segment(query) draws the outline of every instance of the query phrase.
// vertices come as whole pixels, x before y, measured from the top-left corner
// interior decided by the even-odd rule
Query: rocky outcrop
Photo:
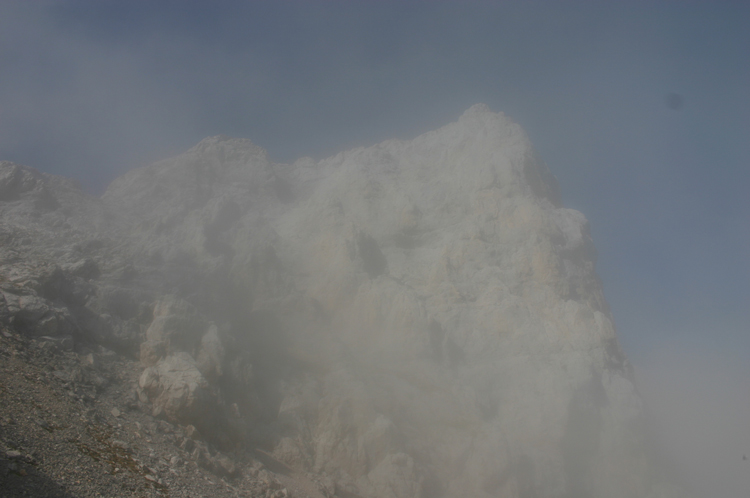
[[[262,149],[247,140],[209,137],[184,154],[129,173],[114,182],[100,200],[89,198],[60,180],[8,163],[0,164],[0,186],[3,247],[0,318],[4,326],[23,334],[69,336],[75,341],[93,341],[139,357],[144,369],[136,386],[140,399],[153,413],[177,424],[192,424],[217,445],[259,445],[294,468],[322,475],[340,495],[404,498],[421,496],[510,497],[606,497],[661,496],[662,480],[649,457],[641,425],[641,406],[594,268],[596,255],[583,214],[562,206],[553,175],[537,157],[520,126],[478,104],[456,122],[407,142],[394,140],[345,152],[319,162],[304,158],[291,165],[273,164]]]
[[[210,419],[210,408],[215,405],[210,398],[212,398],[208,383],[198,369],[194,360],[188,353],[182,352],[167,357],[159,361],[157,365],[146,368],[143,372],[138,382],[139,394],[143,402],[152,402],[154,415],[158,416],[162,414],[172,421],[188,424],[192,422],[199,423]]]

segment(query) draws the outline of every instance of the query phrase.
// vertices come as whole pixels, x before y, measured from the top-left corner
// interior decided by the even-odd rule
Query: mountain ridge
[[[196,426],[207,442],[225,449],[237,441],[249,448],[260,447],[296,470],[330,477],[341,495],[403,498],[416,496],[591,497],[668,496],[669,487],[653,468],[641,424],[641,405],[595,270],[596,253],[583,214],[563,207],[554,175],[536,155],[522,128],[504,115],[479,104],[468,109],[457,121],[408,141],[390,140],[316,161],[303,158],[291,164],[272,164],[265,150],[246,139],[208,137],[184,153],[132,171],[113,181],[99,200],[69,192],[43,174],[18,182],[18,167],[2,163],[0,206],[5,241],[1,270],[9,282],[24,250],[33,277],[35,252],[59,267],[57,294],[32,288],[45,311],[26,330],[17,330],[15,317],[26,312],[14,288],[4,288],[5,328],[34,337],[69,336],[79,349],[95,343],[138,358],[144,368],[135,387],[139,410],[181,426]],[[28,240],[18,234],[30,225],[36,232]]]

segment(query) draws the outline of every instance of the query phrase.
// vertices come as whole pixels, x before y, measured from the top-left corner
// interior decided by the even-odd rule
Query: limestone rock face
[[[205,421],[210,419],[210,413],[216,402],[212,398],[208,383],[199,370],[192,356],[184,351],[168,356],[159,361],[156,366],[149,367],[144,370],[138,381],[139,394],[154,405],[154,415],[164,414],[166,418],[174,422],[180,422],[188,424],[197,422],[201,425],[205,425]]]
[[[647,453],[641,423],[641,406],[594,268],[596,255],[583,214],[562,206],[554,177],[535,154],[523,130],[504,115],[477,104],[451,124],[408,141],[393,140],[344,152],[319,162],[305,157],[290,165],[272,163],[264,150],[247,140],[211,137],[179,156],[130,172],[114,182],[101,199],[90,199],[62,181],[9,163],[0,163],[1,235],[20,247],[44,247],[39,256],[4,253],[4,276],[24,263],[41,276],[40,260],[54,261],[65,283],[56,294],[29,277],[18,291],[1,281],[0,320],[31,334],[47,331],[110,344],[139,355],[145,368],[137,385],[141,399],[169,420],[201,426],[201,432],[266,447],[292,467],[325,474],[341,492],[370,497],[550,497],[573,498],[656,496],[664,486]]]

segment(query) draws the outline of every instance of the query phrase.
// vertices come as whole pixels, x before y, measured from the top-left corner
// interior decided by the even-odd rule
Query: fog
[[[641,363],[635,365],[639,390],[646,404],[646,410],[652,434],[677,475],[689,483],[704,496],[742,496],[750,487],[750,466],[745,458],[750,443],[750,431],[747,426],[750,415],[750,389],[747,382],[750,371],[744,353],[715,346],[697,345],[688,341],[678,344],[674,342],[662,344],[650,350]]]
[[[220,134],[246,138],[267,149],[273,162],[290,163],[305,155],[317,160],[353,147],[369,146],[390,138],[410,139],[455,120],[472,105],[481,102],[507,114],[525,129],[539,155],[559,181],[563,203],[586,214],[598,253],[597,267],[624,351],[633,365],[654,440],[672,472],[706,495],[734,498],[750,488],[750,407],[750,334],[750,265],[749,135],[750,88],[750,8],[738,2],[611,4],[587,2],[476,2],[469,5],[446,2],[313,3],[309,2],[156,2],[150,3],[65,1],[7,2],[0,6],[0,160],[10,160],[49,173],[75,178],[88,191],[99,196],[112,180],[133,168],[181,153],[208,136]]]

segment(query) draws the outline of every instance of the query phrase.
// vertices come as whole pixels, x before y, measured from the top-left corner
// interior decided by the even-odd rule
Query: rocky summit
[[[72,181],[7,162],[0,163],[0,414],[0,489],[18,496],[281,496],[389,498],[596,498],[669,497],[679,492],[663,480],[650,453],[639,399],[595,270],[596,255],[583,214],[562,206],[555,178],[534,152],[524,131],[507,117],[476,104],[453,123],[409,141],[391,140],[317,161],[305,157],[292,164],[273,164],[264,149],[243,138],[209,137],[182,155],[131,171],[113,182],[100,199],[86,195]]]

